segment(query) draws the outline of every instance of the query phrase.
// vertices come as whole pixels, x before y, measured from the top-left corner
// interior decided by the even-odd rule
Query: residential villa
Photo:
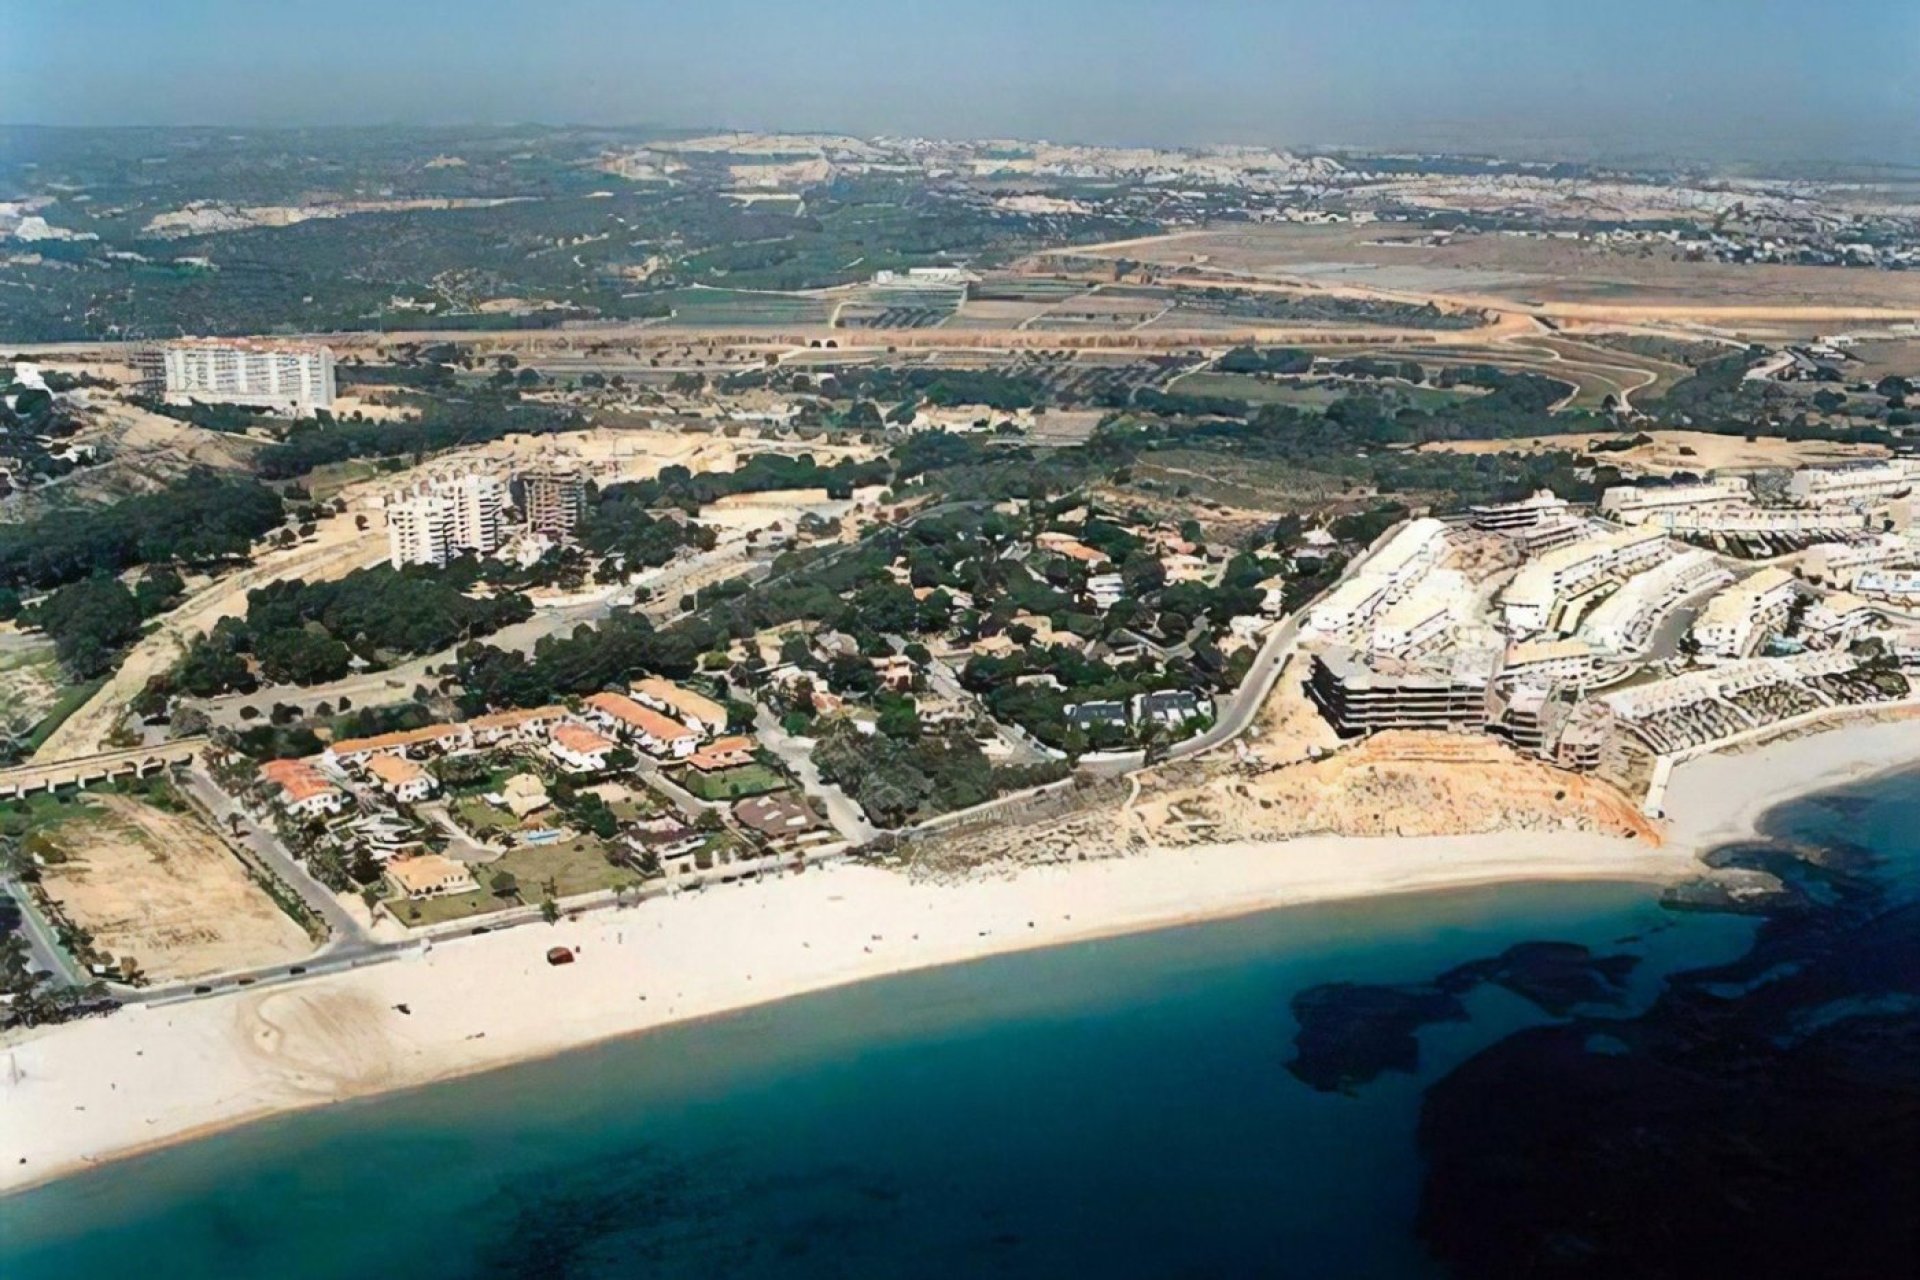
[[[521,773],[508,778],[502,786],[498,801],[516,818],[524,818],[550,805],[551,801],[540,778],[532,773]],[[492,803],[493,797],[489,795],[488,800]]]
[[[343,792],[322,776],[313,764],[305,760],[284,759],[271,761],[260,767],[259,774],[276,786],[275,801],[283,811],[302,819],[341,813],[347,799]]]
[[[553,726],[565,721],[569,714],[565,706],[549,705],[535,708],[509,710],[481,716],[465,723],[474,747],[493,746],[503,741],[536,738],[549,732]]]
[[[558,705],[498,712],[459,723],[440,723],[363,738],[345,739],[331,744],[322,755],[330,764],[359,767],[377,755],[403,755],[418,747],[441,753],[495,745],[508,740],[534,740],[569,716],[567,709]]]
[[[574,724],[563,724],[553,730],[548,747],[549,754],[570,772],[597,772],[608,768],[608,755],[617,747],[615,742],[590,729]]]
[[[628,696],[611,692],[600,692],[583,699],[589,721],[636,742],[651,755],[683,759],[693,754],[698,747],[702,735],[664,713],[642,705]]]
[[[759,837],[775,852],[788,852],[831,841],[836,837],[831,828],[826,828],[808,807],[787,793],[775,793],[738,801],[731,810],[736,820]]]
[[[717,739],[686,759],[690,767],[703,773],[720,771],[754,763],[755,742],[751,737],[737,735]]]
[[[664,864],[692,855],[708,841],[706,834],[669,815],[638,821],[630,826],[624,836],[625,842],[635,853],[652,856]]]
[[[468,867],[464,864],[436,853],[424,853],[412,857],[391,860],[386,867],[385,877],[395,892],[408,899],[422,899],[474,891],[479,887]]]
[[[724,733],[728,727],[729,717],[726,707],[718,702],[659,677],[649,677],[630,684],[629,692],[633,698],[642,704],[672,716],[705,738]]]
[[[399,802],[414,803],[428,798],[436,788],[436,781],[424,768],[403,756],[382,754],[371,757],[364,766],[383,791]]]

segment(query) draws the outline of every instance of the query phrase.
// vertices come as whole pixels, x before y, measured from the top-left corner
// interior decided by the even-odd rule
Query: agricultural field
[[[1295,283],[1334,292],[1440,298],[1467,305],[1570,306],[1598,320],[1614,310],[1625,321],[1646,310],[1675,315],[1723,309],[1745,311],[1737,320],[1763,327],[1771,317],[1795,309],[1839,318],[1865,307],[1920,311],[1920,278],[1909,272],[1861,272],[1814,266],[1750,265],[1684,261],[1678,251],[1622,253],[1588,241],[1468,231],[1437,238],[1421,228],[1375,224],[1334,226],[1245,225],[1156,240],[1133,241],[1116,248],[1060,251],[1058,259],[1123,259],[1189,275],[1229,276],[1266,283]]]
[[[313,951],[312,939],[271,899],[221,837],[161,786],[151,799],[101,790],[86,794],[54,816],[40,815],[27,845],[42,860],[41,888],[62,913],[92,936],[94,947],[123,963],[130,959],[152,980],[179,980],[300,959]]]
[[[834,323],[836,327],[850,329],[871,329],[894,330],[938,327],[954,314],[951,308],[913,306],[878,307],[862,304],[849,304],[835,312]]]
[[[673,292],[669,297],[672,308],[672,323],[677,326],[703,327],[805,325],[827,325],[833,308],[829,297],[807,294],[745,291],[720,288],[694,287]]]

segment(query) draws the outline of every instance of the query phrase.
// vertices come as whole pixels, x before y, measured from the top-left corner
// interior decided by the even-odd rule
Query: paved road
[[[1216,701],[1216,723],[1203,733],[1173,746],[1168,752],[1171,757],[1186,757],[1223,745],[1247,730],[1253,723],[1298,642],[1299,621],[1290,618],[1270,630],[1245,678],[1236,690]]]
[[[224,835],[234,832],[233,817],[238,816],[240,837],[255,856],[301,896],[306,905],[328,925],[332,939],[324,950],[347,949],[370,940],[366,930],[331,890],[314,878],[282,844],[277,833],[254,822],[251,816],[197,768],[186,772],[186,789],[209,812]]]
[[[26,888],[9,879],[0,880],[0,895],[11,898],[22,918],[20,931],[26,942],[31,968],[51,973],[57,981],[72,985],[83,985],[91,980],[60,946],[33,904]]]
[[[809,749],[784,731],[778,721],[764,705],[756,704],[755,728],[761,742],[778,756],[795,774],[808,794],[819,798],[825,806],[829,820],[841,836],[855,845],[863,844],[877,837],[881,832],[868,821],[863,811],[841,788],[822,779]]]

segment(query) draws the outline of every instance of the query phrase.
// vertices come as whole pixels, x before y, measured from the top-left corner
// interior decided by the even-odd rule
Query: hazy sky
[[[708,125],[1141,143],[1247,142],[1768,158],[1920,159],[1920,0],[942,0],[680,0],[0,0],[0,120],[8,123],[317,124],[516,122]]]

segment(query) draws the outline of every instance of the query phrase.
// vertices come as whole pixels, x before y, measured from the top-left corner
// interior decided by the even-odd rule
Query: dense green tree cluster
[[[251,689],[257,683],[248,660],[249,654],[266,682],[308,685],[339,679],[348,673],[356,656],[377,668],[396,657],[433,653],[531,617],[532,605],[524,595],[510,591],[475,600],[429,570],[397,571],[383,565],[361,570],[332,582],[285,581],[249,592],[246,618],[223,620],[193,645],[171,676],[169,691],[200,697]]]
[[[892,467],[884,458],[865,462],[842,461],[823,466],[810,455],[753,454],[731,471],[696,473],[681,465],[668,466],[652,479],[614,486],[601,493],[601,504],[613,503],[632,512],[678,505],[691,513],[725,496],[790,489],[824,488],[832,498],[847,499],[856,487],[885,483],[892,477]]]
[[[100,575],[62,586],[20,614],[22,623],[40,628],[54,639],[56,655],[75,679],[88,680],[107,674],[119,660],[120,651],[138,637],[144,621],[174,606],[185,585],[170,565],[148,568],[132,590],[116,578]]]
[[[43,630],[54,639],[56,655],[75,679],[86,680],[107,674],[117,662],[121,649],[138,637],[144,616],[135,594],[115,578],[100,575],[63,586],[23,613],[22,621]]]
[[[846,718],[829,721],[820,731],[812,757],[826,780],[845,789],[878,827],[896,828],[927,817],[982,803],[1005,791],[1051,781],[1066,774],[1065,764],[1012,768],[994,767],[974,740],[962,733],[922,734],[909,704],[882,713],[879,733],[865,734]]]
[[[169,560],[196,563],[244,556],[257,538],[280,524],[286,515],[280,497],[256,481],[224,478],[198,470],[158,492],[128,498],[103,509],[58,509],[25,523],[0,526],[0,584],[48,588],[98,573],[117,573],[131,566]]]
[[[281,443],[261,450],[253,464],[260,475],[269,479],[291,479],[322,465],[360,458],[419,458],[454,447],[475,445],[513,435],[545,435],[581,429],[586,423],[577,412],[538,402],[520,400],[514,392],[479,387],[463,398],[419,398],[417,420],[372,422],[318,421],[296,423]]]
[[[1216,362],[1215,366],[1219,371],[1231,373],[1295,375],[1312,372],[1315,358],[1307,351],[1297,348],[1268,348],[1238,347],[1229,351]]]
[[[575,532],[579,543],[597,555],[617,557],[625,568],[656,567],[665,564],[683,549],[710,550],[717,542],[712,530],[695,522],[656,515],[632,486],[618,485],[601,492]]]

